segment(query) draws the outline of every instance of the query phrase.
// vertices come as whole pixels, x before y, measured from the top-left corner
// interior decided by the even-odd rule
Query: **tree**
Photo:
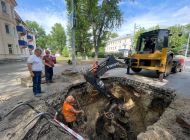
[[[93,42],[95,50],[95,59],[99,58],[98,57],[99,47],[100,47],[102,42],[102,38],[103,38],[105,33],[110,30],[120,27],[120,26],[122,22],[122,14],[120,10],[119,5],[120,0],[113,0],[111,1],[107,0],[103,0],[100,2],[97,0],[88,0],[88,9],[90,25],[91,25],[92,29]]]
[[[122,15],[118,5],[120,0],[114,0],[110,1],[106,0],[101,1],[95,0],[75,0],[75,7],[74,7],[76,14],[77,25],[76,28],[76,47],[77,51],[84,52],[91,50],[91,49],[92,44],[95,49],[96,58],[97,58],[99,49],[105,42],[102,40],[106,38],[106,35],[108,31],[120,26],[122,21]],[[71,13],[71,2],[70,0],[66,0],[68,13]]]
[[[46,48],[46,42],[47,40],[45,31],[42,26],[41,26],[35,21],[30,21],[29,20],[25,21],[25,22],[27,26],[30,30],[35,32],[36,36],[35,35],[36,39],[36,44],[37,46],[42,48]]]
[[[52,50],[59,51],[61,53],[64,48],[66,45],[66,36],[64,28],[60,23],[55,23],[54,26],[53,26],[51,31],[49,35],[48,34],[48,38],[49,42],[48,40],[48,45]]]
[[[135,34],[133,40],[133,48],[136,48],[137,42],[140,35],[142,33],[146,31],[145,28],[141,28],[143,27],[139,28],[139,29]]]
[[[169,27],[170,33],[173,35],[171,36],[170,37],[169,42],[169,46],[170,46],[172,51],[175,53],[177,53],[181,50],[182,50],[183,43],[184,44],[186,44],[187,37],[184,31],[184,27],[180,25],[177,25]],[[179,37],[179,33],[182,33],[182,36]]]
[[[155,30],[160,29],[160,26],[158,25],[151,27],[146,30],[147,31]]]
[[[117,33],[111,33],[110,38],[115,38],[119,36]]]
[[[75,0],[75,5],[74,10],[75,8],[76,24],[77,22],[75,29],[75,40],[76,52],[78,52],[83,55],[85,59],[87,54],[90,50],[91,52],[92,47],[90,39],[90,35],[89,30],[90,30],[90,26],[89,22],[88,17],[89,16],[87,12],[87,1],[85,0],[77,0],[76,2]],[[71,28],[68,24],[67,33],[69,37],[69,43],[71,47],[72,38],[71,40],[72,34]],[[71,0],[66,0],[67,5],[67,9],[68,13],[71,13]],[[70,17],[70,15],[67,16]]]
[[[62,55],[65,57],[69,57],[69,51],[67,47],[63,47],[65,48],[62,50]]]

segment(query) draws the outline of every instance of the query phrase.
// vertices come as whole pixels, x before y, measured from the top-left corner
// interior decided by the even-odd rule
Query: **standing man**
[[[43,67],[43,62],[41,57],[42,51],[41,49],[37,48],[36,48],[33,55],[30,56],[27,61],[28,69],[32,78],[33,78],[33,92],[35,96],[40,96],[41,94],[39,93],[42,93],[41,88],[41,78]]]
[[[43,59],[45,62],[45,71],[46,83],[53,83],[53,79],[52,81],[53,75],[53,69],[54,65],[53,58],[50,54],[50,51],[46,50],[45,52],[46,54],[43,58]]]

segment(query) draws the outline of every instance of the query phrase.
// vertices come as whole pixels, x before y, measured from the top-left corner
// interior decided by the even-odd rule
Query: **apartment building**
[[[0,0],[0,60],[9,59],[20,59],[28,57],[31,53],[31,52],[35,47],[36,46],[35,41],[35,37],[32,32],[28,29],[27,29],[19,15],[16,13],[15,8],[17,5],[16,1],[14,0]]]
[[[115,38],[111,39],[112,40],[107,41],[105,49],[106,54],[107,53],[116,53],[120,52],[123,53],[124,56],[128,56],[128,52],[132,46],[132,36],[129,34]]]

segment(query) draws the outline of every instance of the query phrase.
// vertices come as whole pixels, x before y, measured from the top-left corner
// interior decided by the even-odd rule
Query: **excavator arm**
[[[112,69],[119,68],[125,68],[127,66],[126,63],[124,63],[120,61],[115,59],[116,58],[112,56],[108,56],[108,57],[99,63],[96,70],[96,74],[93,73],[93,68],[90,69],[86,71],[86,74],[85,72],[84,77],[86,80],[88,82],[97,89],[100,93],[101,94],[102,94],[107,98],[109,99],[110,103],[118,103],[119,101],[111,92],[111,91],[106,88],[104,83],[103,82],[100,78],[103,74]]]

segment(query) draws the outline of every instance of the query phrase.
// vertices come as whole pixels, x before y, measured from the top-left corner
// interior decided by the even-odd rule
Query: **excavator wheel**
[[[169,56],[168,56],[166,64],[166,69],[164,75],[165,77],[169,75],[171,73],[172,67],[172,61],[173,59],[171,55]]]
[[[141,68],[131,68],[133,72],[138,73],[143,69]]]

